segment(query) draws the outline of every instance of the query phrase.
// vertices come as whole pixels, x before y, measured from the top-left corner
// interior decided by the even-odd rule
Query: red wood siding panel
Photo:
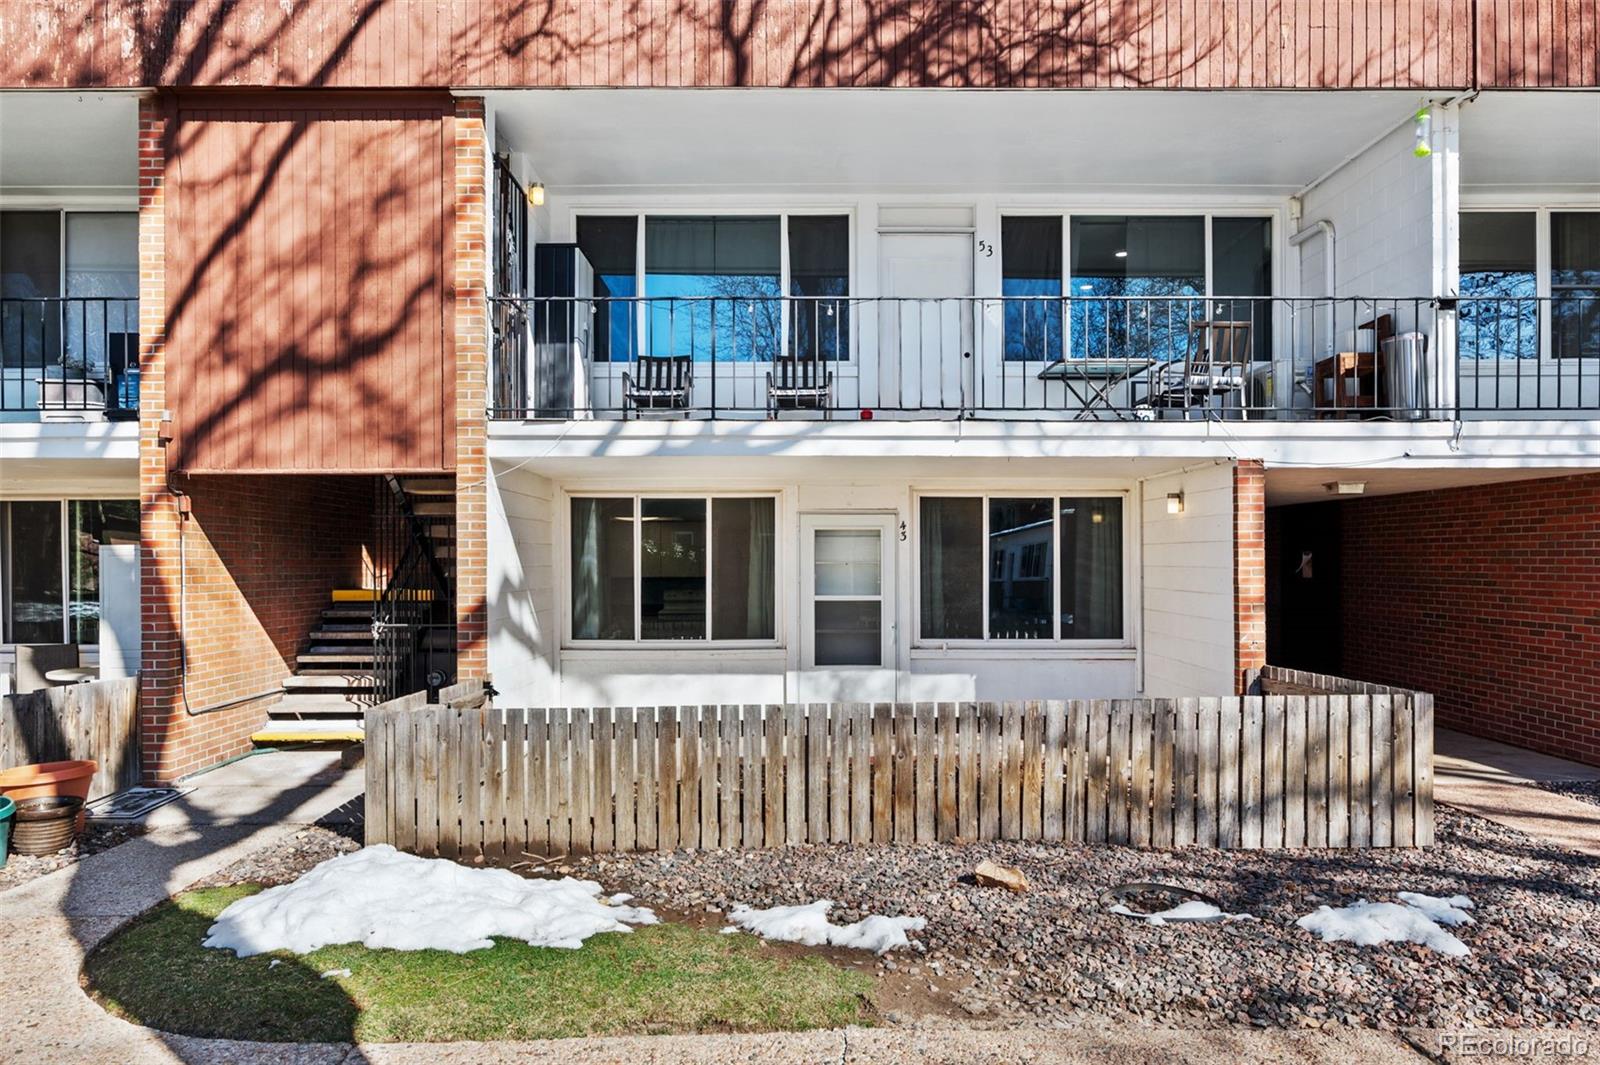
[[[544,0],[325,0],[288,4],[275,0],[9,0],[0,7],[0,85],[38,87],[119,86],[478,88],[529,86],[852,86],[1329,88],[1573,87],[1598,85],[1600,0],[983,0]]]
[[[166,174],[167,408],[173,412],[172,468],[189,472],[446,470],[455,462],[453,330],[446,288],[454,252],[445,220],[453,207],[453,152],[446,115],[452,101],[444,94],[276,94],[268,96],[177,94],[169,104]]]

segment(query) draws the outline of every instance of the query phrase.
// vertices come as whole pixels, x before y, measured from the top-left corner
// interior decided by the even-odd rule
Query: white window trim
[[[1214,298],[1213,288],[1214,266],[1213,223],[1216,218],[1247,218],[1268,220],[1272,255],[1270,270],[1273,292],[1267,299],[1288,299],[1284,291],[1282,233],[1279,208],[1274,206],[1203,209],[1171,207],[1147,207],[1119,205],[1102,209],[1075,209],[1046,207],[1002,206],[998,213],[995,235],[997,265],[995,271],[997,289],[1003,290],[1004,270],[1003,220],[1022,218],[1052,218],[1061,220],[1062,262],[1062,299],[1072,299],[1071,225],[1075,216],[1097,217],[1102,216],[1200,217],[1203,221],[1205,270],[1203,294],[1192,298],[1198,301],[1209,301]],[[1002,315],[1000,335],[1000,363],[1002,371],[1018,375],[1037,373],[1049,360],[1004,360],[1004,320]],[[1071,315],[1062,325],[1062,347],[1064,353],[1071,351]],[[1274,329],[1272,350],[1278,350],[1279,338]],[[1005,297],[997,293],[995,299],[1003,301]]]
[[[985,490],[936,489],[912,490],[911,566],[910,570],[912,652],[966,652],[1003,651],[1005,657],[1014,657],[1017,651],[1028,649],[1050,652],[1091,652],[1085,657],[1100,657],[1096,652],[1112,651],[1135,652],[1134,533],[1130,491],[1122,490],[1057,488],[1046,492],[1028,488]],[[989,500],[996,498],[1049,498],[1052,503],[1052,637],[1048,639],[1009,639],[983,638],[950,639],[924,638],[920,630],[921,562],[921,503],[924,498],[974,498],[982,500],[982,583],[981,614],[985,633],[989,627]],[[1118,498],[1122,504],[1122,541],[1121,550],[1123,635],[1118,639],[1073,639],[1060,636],[1061,584],[1059,577],[1059,510],[1061,498]]]
[[[640,492],[605,489],[590,490],[574,487],[558,492],[559,501],[556,569],[560,586],[561,650],[604,653],[649,651],[660,652],[705,651],[776,651],[785,648],[786,590],[782,579],[785,563],[784,544],[785,496],[780,490],[742,490],[710,491],[689,489]],[[643,529],[639,519],[642,501],[649,499],[696,499],[706,502],[707,524],[706,579],[706,638],[667,640],[640,638],[642,564],[639,544]],[[774,638],[762,640],[711,639],[710,635],[713,618],[713,547],[711,504],[715,499],[762,498],[774,501]],[[631,499],[633,503],[633,638],[628,640],[583,639],[573,635],[572,554],[571,516],[573,500],[590,498]]]
[[[1564,214],[1577,213],[1600,214],[1600,210],[1591,205],[1533,204],[1515,202],[1499,203],[1474,201],[1471,206],[1463,206],[1458,214],[1530,214],[1535,219],[1535,298],[1548,301],[1553,295],[1552,276],[1553,272],[1551,215],[1558,213]],[[1501,368],[1488,378],[1503,377],[1517,367],[1537,366],[1541,372],[1559,372],[1578,377],[1582,366],[1593,366],[1593,361],[1578,357],[1558,359],[1554,356],[1550,315],[1541,314],[1539,318],[1539,350],[1535,359],[1474,359],[1458,353],[1458,361],[1467,366]],[[1458,257],[1457,272],[1452,288],[1460,294],[1460,266]]]

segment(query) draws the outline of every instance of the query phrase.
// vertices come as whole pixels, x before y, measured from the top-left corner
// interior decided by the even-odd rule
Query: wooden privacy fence
[[[430,855],[502,857],[622,850],[999,839],[1235,848],[1420,846],[1432,843],[1432,709],[1427,697],[1409,693],[995,703],[844,704],[524,709],[383,706],[366,714],[367,839]]]
[[[139,678],[133,677],[50,688],[26,694],[4,696],[0,710],[0,769],[35,763],[63,760],[93,759],[99,764],[90,788],[91,800],[139,784],[141,773],[138,740]]]

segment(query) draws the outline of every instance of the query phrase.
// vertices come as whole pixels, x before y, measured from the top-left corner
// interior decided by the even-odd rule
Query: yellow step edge
[[[364,731],[359,729],[349,730],[309,730],[301,731],[268,729],[253,734],[250,739],[254,743],[313,743],[336,742],[364,742]]]
[[[334,589],[331,594],[333,601],[338,602],[367,601],[376,600],[380,594],[374,589],[357,589]]]

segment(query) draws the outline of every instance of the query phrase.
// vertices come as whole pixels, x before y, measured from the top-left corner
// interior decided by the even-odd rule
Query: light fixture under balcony
[[[1168,493],[1166,498],[1167,504],[1167,513],[1170,515],[1177,515],[1183,513],[1185,505],[1183,491]]]
[[[1120,259],[1124,259],[1128,257],[1128,252],[1125,250],[1118,250],[1114,252],[1114,256]]]
[[[1331,494],[1338,495],[1360,495],[1365,493],[1366,481],[1333,481],[1324,483],[1325,490]]]

